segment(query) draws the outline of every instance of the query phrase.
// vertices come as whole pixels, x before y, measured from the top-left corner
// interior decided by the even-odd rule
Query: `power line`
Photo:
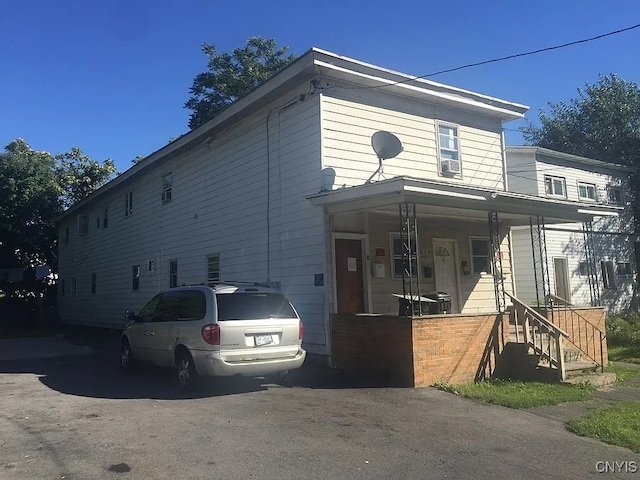
[[[383,88],[410,82],[416,80],[435,76],[460,70],[498,62],[537,54],[549,51],[556,50],[579,44],[586,43],[640,28],[640,23],[631,26],[602,34],[561,44],[530,51],[482,61],[463,65],[403,80],[384,85],[376,86],[338,87],[345,89],[372,89]]]

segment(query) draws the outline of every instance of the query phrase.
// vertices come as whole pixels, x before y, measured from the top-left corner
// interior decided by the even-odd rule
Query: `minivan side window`
[[[151,321],[151,318],[154,314],[157,308],[161,298],[163,294],[158,294],[149,301],[140,311],[140,317],[142,317],[143,321],[147,322]]]
[[[187,290],[181,291],[170,291],[165,293],[162,304],[163,316],[168,316],[170,321],[186,321],[199,320],[204,318],[206,313],[206,296],[204,292],[196,290],[191,291]]]

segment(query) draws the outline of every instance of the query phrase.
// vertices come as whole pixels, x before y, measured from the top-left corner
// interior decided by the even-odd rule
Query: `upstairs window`
[[[546,195],[566,198],[566,181],[564,177],[544,176],[545,187],[545,191]]]
[[[89,219],[87,215],[78,215],[77,220],[77,227],[78,235],[79,235],[83,236],[88,234],[89,224]]]
[[[90,290],[92,294],[95,294],[96,293],[97,281],[97,275],[96,273],[92,273],[91,276],[91,283]]]
[[[578,191],[579,199],[585,201],[592,201],[592,202],[597,200],[596,195],[596,187],[594,184],[582,182],[578,182]]]
[[[216,282],[220,280],[220,254],[212,254],[207,256],[207,280],[210,284]]]
[[[470,238],[471,263],[472,265],[472,274],[491,273],[490,254],[490,244],[489,239],[482,237],[477,237],[475,238]]]
[[[617,265],[617,275],[626,276],[632,275],[632,271],[631,264],[628,262],[618,262]]]
[[[607,195],[609,204],[622,205],[623,203],[623,192],[621,187],[611,185],[607,187]]]
[[[439,151],[440,171],[442,174],[455,175],[461,174],[461,165],[459,151],[458,130],[457,126],[446,125],[438,125],[438,143]]]
[[[587,261],[580,261],[578,265],[578,274],[581,276],[588,276],[589,274],[589,266]]]
[[[169,203],[172,199],[172,188],[173,180],[172,173],[168,173],[162,177],[162,192],[161,197],[162,203]]]
[[[128,192],[125,196],[125,217],[132,215],[133,211],[133,192]]]
[[[106,229],[108,226],[108,215],[109,211],[108,206],[105,206],[103,212],[103,220],[102,218],[103,229]]]

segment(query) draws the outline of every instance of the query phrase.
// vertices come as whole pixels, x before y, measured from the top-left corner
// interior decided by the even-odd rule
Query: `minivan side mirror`
[[[138,317],[139,319],[138,315],[136,315],[135,311],[129,310],[128,309],[125,313],[125,318],[130,321],[137,321]]]

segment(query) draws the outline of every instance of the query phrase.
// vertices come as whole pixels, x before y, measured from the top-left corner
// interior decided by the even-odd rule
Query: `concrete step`
[[[567,376],[572,376],[581,375],[587,372],[593,372],[599,367],[595,362],[580,360],[578,361],[565,362],[565,372]]]

